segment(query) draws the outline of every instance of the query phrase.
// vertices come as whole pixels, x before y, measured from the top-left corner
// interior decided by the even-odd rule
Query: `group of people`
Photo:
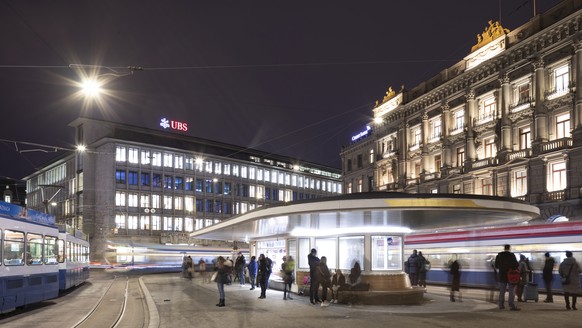
[[[338,303],[340,292],[346,290],[365,290],[369,287],[361,281],[361,268],[359,262],[355,262],[347,279],[339,268],[334,271],[336,272],[332,275],[327,265],[327,258],[323,255],[320,259],[317,255],[317,250],[313,248],[308,256],[308,262],[310,270],[310,287],[309,291],[310,303],[314,305],[320,303],[323,307],[328,306],[332,303]],[[328,296],[328,290],[332,291],[330,301],[327,300]],[[347,303],[355,303],[357,300],[350,298]],[[319,292],[320,286],[322,290],[321,297],[319,297]]]
[[[415,248],[405,263],[405,271],[409,276],[410,282],[412,286],[417,286],[426,287],[426,275],[430,268],[430,262],[423,256],[422,252],[418,252]]]
[[[524,286],[531,280],[532,271],[527,258],[521,254],[519,262],[513,252],[512,254],[510,245],[504,245],[504,250],[496,255],[495,262],[495,267],[498,271],[499,293],[498,303],[499,309],[505,309],[505,294],[508,290],[508,302],[510,311],[517,311],[521,310],[515,305],[515,295],[517,292],[518,302],[523,302],[522,295],[524,290]],[[581,293],[579,276],[582,272],[581,268],[573,256],[572,251],[565,251],[566,258],[560,263],[558,272],[560,277],[563,288],[566,307],[567,310],[576,310],[577,295]],[[549,303],[553,302],[552,282],[553,278],[553,271],[555,264],[555,260],[551,257],[549,252],[546,252],[542,276],[546,291],[546,298],[544,302]],[[511,271],[516,271],[520,278],[515,280],[510,279]]]

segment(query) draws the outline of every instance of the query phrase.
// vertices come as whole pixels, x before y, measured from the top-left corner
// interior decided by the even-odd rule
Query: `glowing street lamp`
[[[82,82],[81,87],[83,91],[83,93],[87,96],[94,97],[98,95],[101,91],[101,83],[99,82],[95,79],[86,79],[86,80]]]

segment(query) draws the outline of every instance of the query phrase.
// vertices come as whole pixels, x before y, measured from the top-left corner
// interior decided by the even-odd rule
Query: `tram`
[[[19,206],[0,201],[0,268],[0,313],[10,312],[17,308],[57,297],[63,291],[80,284],[89,277],[89,243],[78,236],[71,235],[63,230],[59,231],[59,227],[54,222],[54,217]]]
[[[578,260],[582,260],[582,222],[564,222],[558,223],[535,225],[526,225],[450,232],[418,234],[406,236],[405,243],[405,255],[411,254],[413,249],[420,251],[431,263],[431,269],[427,274],[427,284],[448,284],[450,279],[449,266],[452,260],[458,260],[461,266],[461,284],[468,287],[490,288],[496,285],[494,266],[494,261],[497,254],[502,251],[505,244],[511,245],[511,250],[519,261],[520,253],[528,258],[533,272],[533,280],[538,283],[542,283],[542,270],[545,260],[544,253],[549,252],[556,261],[552,288],[559,290],[561,289],[557,271],[559,264],[565,257],[565,250],[572,251]]]

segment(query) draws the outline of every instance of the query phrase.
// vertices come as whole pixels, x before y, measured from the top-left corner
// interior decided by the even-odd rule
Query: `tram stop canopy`
[[[495,226],[513,225],[526,222],[539,216],[539,208],[517,200],[492,196],[445,194],[411,194],[387,192],[369,192],[292,202],[274,206],[265,206],[191,233],[192,238],[245,242],[253,240],[291,237],[338,236],[366,233],[384,233],[405,234],[417,232],[431,232]]]

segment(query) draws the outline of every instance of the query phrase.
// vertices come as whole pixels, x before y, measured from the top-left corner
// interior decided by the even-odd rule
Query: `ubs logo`
[[[168,118],[162,118],[160,122],[160,126],[165,129],[169,129],[181,131],[185,132],[189,129],[187,124],[188,123],[171,120],[166,119]]]

